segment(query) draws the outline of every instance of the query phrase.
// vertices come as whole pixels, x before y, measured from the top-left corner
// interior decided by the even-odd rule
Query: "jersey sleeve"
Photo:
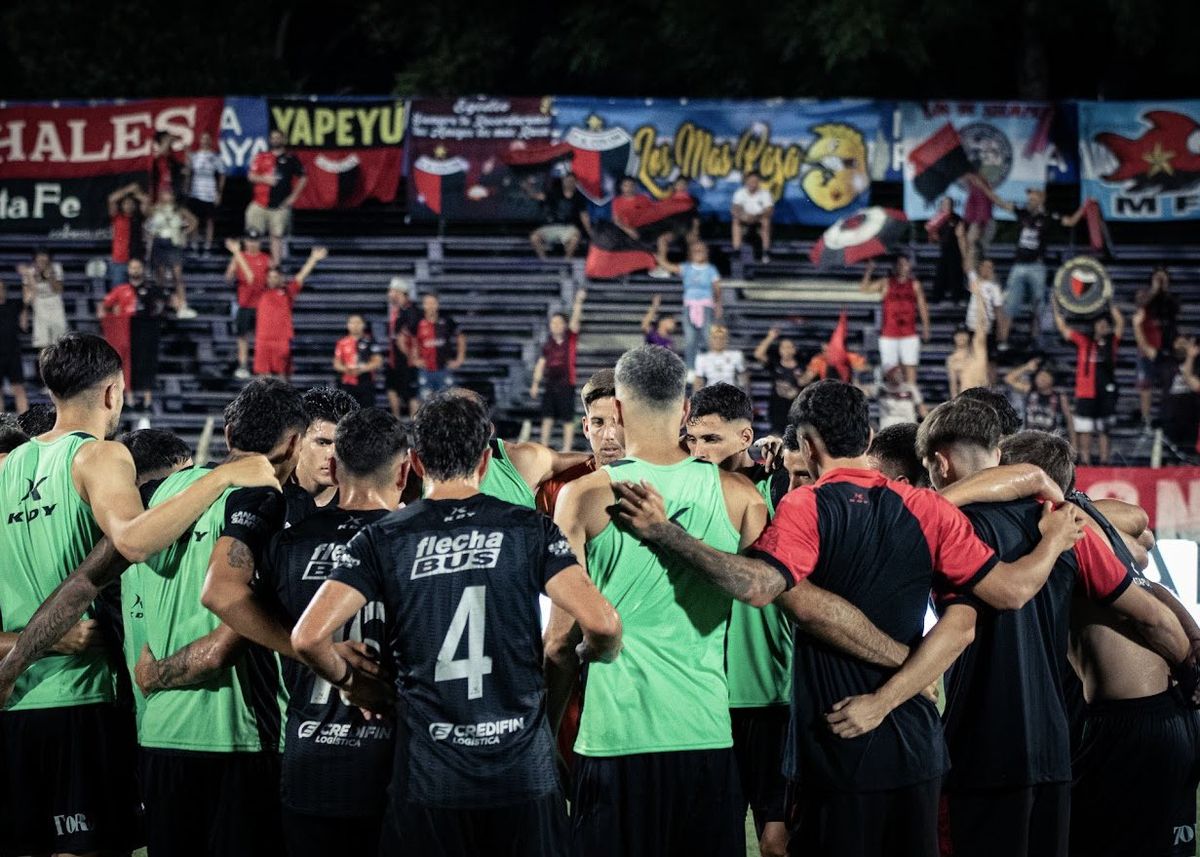
[[[378,600],[382,592],[383,577],[372,526],[367,527],[353,537],[342,554],[330,575],[330,579],[351,587],[359,592],[369,601]]]
[[[543,515],[539,515],[543,541],[543,558],[541,578],[538,582],[540,589],[544,590],[545,584],[561,571],[580,564],[565,536],[549,517]]]
[[[270,538],[284,526],[286,504],[281,493],[269,488],[243,488],[232,493],[227,499],[221,536],[233,538],[245,544],[255,556],[256,563],[260,563]]]
[[[807,578],[815,569],[819,554],[820,543],[816,496],[814,489],[803,487],[788,493],[779,504],[774,517],[759,537],[747,550],[746,555],[767,562],[783,576],[788,587]]]
[[[969,592],[999,563],[995,550],[978,537],[966,514],[930,489],[913,492],[926,506],[915,511],[926,538],[935,574],[935,588],[939,595],[939,600],[945,601],[948,592]]]
[[[1077,583],[1089,599],[1105,605],[1117,599],[1133,582],[1133,577],[1125,566],[1094,531],[1088,529],[1081,540],[1077,542],[1074,548],[1078,568]]]

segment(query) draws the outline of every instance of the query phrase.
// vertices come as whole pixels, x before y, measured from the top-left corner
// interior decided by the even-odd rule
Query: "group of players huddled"
[[[1052,434],[1020,430],[1004,398],[970,389],[915,424],[872,433],[862,392],[834,380],[810,385],[793,404],[785,437],[755,444],[750,398],[724,383],[686,395],[686,367],[670,350],[642,345],[590,379],[582,394],[590,455],[495,439],[485,402],[465,389],[430,397],[409,427],[332,389],[299,391],[278,380],[252,380],[224,410],[228,459],[216,466],[194,466],[187,445],[166,431],[140,430],[112,442],[124,399],[120,357],[99,337],[69,334],[41,352],[40,372],[58,410],[53,426],[34,437],[0,429],[0,855],[122,854],[146,844],[150,857],[381,855],[385,857],[743,857],[749,807],[764,856],[1192,855],[1200,764],[1196,658],[1200,629],[1170,592],[1141,575],[1150,539],[1141,509],[1076,493],[1070,446]],[[939,619],[923,637],[929,604]],[[935,703],[944,673],[945,713]]]

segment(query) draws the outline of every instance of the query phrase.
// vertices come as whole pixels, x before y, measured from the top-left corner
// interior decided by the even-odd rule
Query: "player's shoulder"
[[[762,497],[750,476],[745,473],[718,469],[719,480],[723,492],[728,499],[747,499],[752,495],[761,501]],[[705,462],[696,462],[702,464],[708,464]]]

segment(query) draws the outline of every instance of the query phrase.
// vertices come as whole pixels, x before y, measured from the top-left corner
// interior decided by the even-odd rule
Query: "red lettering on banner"
[[[1111,498],[1141,506],[1149,515],[1152,527],[1159,538],[1181,538],[1200,540],[1200,467],[1136,468],[1104,468],[1082,467],[1077,470],[1076,479],[1078,487],[1094,499]]]

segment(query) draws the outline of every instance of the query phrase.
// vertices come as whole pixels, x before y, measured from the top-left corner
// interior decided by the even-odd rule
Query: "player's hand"
[[[922,691],[921,690],[921,695],[936,705],[940,697],[939,683],[935,681],[935,682]]]
[[[133,678],[135,683],[144,696],[149,696],[153,691],[153,686],[157,680],[156,661],[148,645],[144,645],[135,666]]]
[[[669,524],[662,495],[644,481],[637,483],[618,481],[611,484],[618,501],[612,511],[618,522],[641,538],[651,540],[655,529]]]
[[[236,239],[230,238],[226,240],[224,245],[231,254],[238,254],[241,250],[240,242]]]
[[[786,857],[789,839],[786,823],[779,821],[771,821],[764,825],[763,833],[759,843],[759,851],[762,857]]]
[[[834,705],[832,711],[826,715],[826,719],[835,735],[847,739],[861,736],[875,729],[890,712],[890,708],[879,700],[876,694],[867,694],[846,698]]]
[[[781,437],[770,435],[754,443],[761,453],[761,462],[763,467],[768,473],[773,472],[781,466],[782,460],[783,442]]]
[[[79,654],[89,649],[102,647],[103,642],[96,619],[87,619],[79,622],[73,627],[55,644],[51,647],[51,651],[60,654],[72,655]]]
[[[1085,528],[1081,510],[1072,504],[1064,504],[1056,510],[1050,502],[1043,503],[1043,512],[1038,526],[1043,539],[1050,540],[1057,548],[1057,553],[1061,553],[1072,548],[1077,541],[1083,537]]]
[[[230,487],[244,488],[265,487],[280,490],[281,486],[270,461],[263,455],[257,453],[241,456],[234,460],[221,465],[215,471],[222,476]]]
[[[599,655],[589,644],[586,638],[576,646],[575,652],[581,666],[594,662],[612,663],[619,654],[621,647],[620,645],[614,650]]]
[[[1187,704],[1194,709],[1200,709],[1200,665],[1190,656],[1183,663],[1174,665],[1171,672],[1178,685],[1178,689]]]
[[[381,719],[391,716],[394,709],[395,691],[392,685],[364,672],[353,670],[348,685],[339,692],[343,703],[359,708],[366,720]]]
[[[346,641],[334,644],[334,648],[338,655],[350,664],[354,670],[384,681],[390,680],[390,676],[379,661],[377,653],[366,643],[355,641]]]

